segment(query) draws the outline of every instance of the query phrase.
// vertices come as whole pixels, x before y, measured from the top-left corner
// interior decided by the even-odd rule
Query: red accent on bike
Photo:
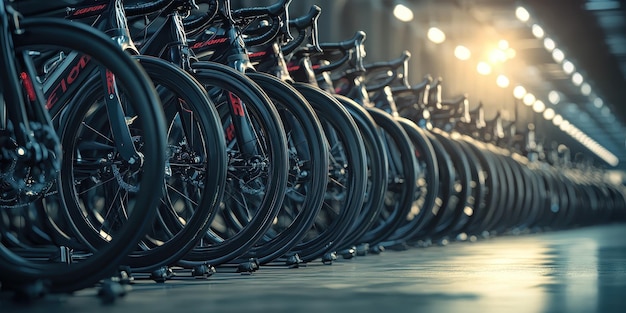
[[[52,89],[47,98],[46,107],[48,109],[52,108],[58,100],[67,90],[69,86],[73,84],[76,79],[89,62],[91,57],[87,55],[83,55],[69,71],[66,77],[62,78],[58,84]]]
[[[114,95],[116,94],[115,81],[115,77],[113,73],[111,71],[107,70],[106,71],[106,75],[107,91],[108,95]]]
[[[233,93],[229,92],[229,99],[235,115],[240,116],[245,116],[242,103],[240,99],[235,95]]]
[[[300,69],[300,66],[298,65],[294,65],[292,66],[288,66],[288,70],[289,72],[296,71]]]
[[[266,55],[268,53],[265,51],[261,51],[257,52],[251,53],[247,56],[249,56],[249,58],[256,58],[261,57]]]
[[[197,49],[222,43],[226,42],[228,38],[227,37],[224,37],[220,38],[214,38],[206,41],[198,42],[194,43],[190,48],[193,49]]]
[[[36,92],[35,94],[34,86],[28,74],[24,72],[23,71],[20,75],[20,76],[22,80],[23,87],[25,88],[28,98],[28,100],[32,102],[35,101],[36,97]]]
[[[233,123],[229,124],[225,131],[226,141],[228,142],[232,141],[235,137],[235,128]]]
[[[87,14],[88,13],[98,13],[106,8],[107,4],[100,4],[102,5],[97,5],[89,7],[79,9],[73,12],[72,15],[74,17]]]

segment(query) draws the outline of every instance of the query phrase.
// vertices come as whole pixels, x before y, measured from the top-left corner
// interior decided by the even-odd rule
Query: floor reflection
[[[181,309],[204,312],[210,308],[218,308],[222,311],[283,312],[456,312],[470,313],[513,312],[624,312],[626,302],[626,225],[605,226],[547,233],[494,238],[473,243],[454,243],[444,247],[415,248],[404,251],[388,251],[382,254],[337,261],[331,267],[315,263],[299,269],[268,266],[251,275],[242,275],[218,269],[218,273],[206,281],[182,277],[159,285],[149,281],[138,281],[132,292],[112,306],[99,305],[95,289],[87,290],[72,296],[55,295],[28,306],[17,306],[0,296],[0,312],[40,312],[57,313],[86,308],[91,312],[175,312]]]

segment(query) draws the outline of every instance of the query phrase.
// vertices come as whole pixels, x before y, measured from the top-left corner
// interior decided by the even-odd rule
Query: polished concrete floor
[[[88,289],[71,295],[51,295],[29,304],[16,304],[6,295],[0,297],[0,312],[135,312],[348,312],[481,312],[626,312],[626,224],[591,227],[557,232],[500,237],[474,242],[452,243],[446,246],[435,246],[398,251],[387,251],[382,254],[335,261],[332,265],[310,264],[303,268],[290,269],[280,266],[263,266],[256,272],[244,275],[235,273],[232,269],[219,269],[213,276],[203,280],[190,278],[189,273],[181,272],[173,279],[160,284],[147,280],[137,279],[126,296],[106,305],[96,295],[98,289]]]

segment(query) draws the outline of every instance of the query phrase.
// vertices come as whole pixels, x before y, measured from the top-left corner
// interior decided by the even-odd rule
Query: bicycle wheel
[[[158,198],[153,190],[159,190],[164,175],[163,171],[156,170],[143,171],[143,169],[160,169],[164,167],[164,157],[165,141],[163,115],[158,98],[147,76],[130,57],[120,50],[109,38],[94,31],[90,27],[53,19],[23,19],[20,24],[25,31],[13,37],[18,58],[22,51],[62,50],[69,51],[78,51],[84,55],[88,55],[90,62],[97,63],[114,75],[120,96],[124,95],[133,100],[126,103],[129,109],[125,113],[127,118],[134,119],[133,126],[141,130],[143,134],[142,157],[133,174],[135,190],[132,194],[132,201],[125,201],[125,208],[115,208],[118,214],[123,209],[123,218],[118,219],[119,223],[103,230],[108,234],[106,244],[95,249],[69,254],[64,263],[50,262],[48,258],[33,258],[39,252],[49,257],[49,251],[40,251],[34,247],[29,247],[30,256],[21,255],[0,244],[0,264],[5,268],[0,271],[0,279],[4,287],[27,284],[39,280],[43,281],[51,291],[72,291],[93,285],[101,279],[114,274],[123,259],[136,245],[153,219]],[[70,151],[64,146],[64,159],[59,180],[66,179],[67,162],[76,161],[74,151]],[[51,247],[58,252],[60,247]],[[107,147],[114,143],[107,143]]]
[[[311,227],[301,241],[291,249],[290,253],[298,254],[303,261],[308,262],[332,253],[341,247],[342,240],[349,232],[362,207],[366,188],[366,158],[362,136],[359,132],[354,120],[335,98],[313,86],[301,83],[295,83],[294,87],[306,98],[315,110],[324,130],[329,146],[329,183],[326,189],[325,198],[320,211]],[[322,261],[329,261],[333,260],[325,257]]]
[[[284,125],[288,140],[289,160],[289,176],[282,208],[266,233],[248,252],[245,256],[254,256],[262,264],[272,261],[282,256],[301,240],[311,226],[321,207],[328,182],[328,145],[318,118],[312,107],[304,97],[292,87],[270,75],[262,73],[248,73],[247,75],[265,91],[276,106]]]
[[[196,247],[185,256],[184,261],[198,261],[218,265],[232,261],[245,253],[257,243],[272,225],[281,209],[287,187],[289,163],[286,135],[278,112],[265,92],[249,78],[224,65],[210,62],[198,62],[193,65],[193,75],[202,84],[217,107],[225,133],[228,162],[224,196],[217,209],[217,213],[209,229],[202,237]],[[241,138],[250,138],[245,143]]]
[[[216,109],[199,83],[188,74],[170,63],[154,57],[136,56],[140,63],[151,78],[163,105],[167,127],[167,159],[164,169],[166,176],[162,186],[163,194],[157,207],[157,218],[137,249],[124,262],[135,271],[149,271],[165,265],[173,264],[195,246],[201,232],[205,232],[212,219],[223,193],[226,173],[226,155],[223,130]],[[65,199],[78,198],[82,200],[69,202],[65,205],[70,208],[80,203],[81,207],[68,210],[72,222],[93,246],[103,239],[99,232],[94,232],[94,226],[105,223],[99,214],[84,213],[90,210],[87,204],[105,203],[111,193],[97,190],[100,186],[85,182],[90,176],[80,176],[85,172],[99,172],[102,180],[123,181],[121,172],[113,164],[109,170],[101,163],[84,161],[101,159],[110,152],[105,149],[83,151],[96,145],[103,132],[95,133],[99,118],[107,115],[102,112],[89,113],[97,104],[88,109],[85,104],[102,101],[100,86],[96,84],[87,84],[87,90],[82,91],[81,107],[68,114],[65,132],[75,135],[81,142],[71,141],[66,144],[71,151],[78,150],[82,158],[72,180],[66,180],[63,190],[72,190],[69,185],[81,181],[81,188],[77,190],[75,195],[67,195]],[[120,183],[114,193],[119,193],[118,189],[133,190],[132,186]]]
[[[416,125],[413,121],[405,118],[397,118],[397,120],[403,127],[413,144],[415,151],[413,154],[416,156],[419,167],[416,183],[418,190],[415,195],[413,205],[411,211],[402,224],[398,226],[394,233],[386,239],[385,245],[391,245],[402,244],[412,238],[431,222],[437,216],[432,212],[439,195],[440,179],[440,172],[437,161],[438,157],[433,146],[423,130]]]
[[[417,182],[418,172],[418,165],[413,144],[402,126],[384,111],[376,108],[366,108],[378,126],[378,131],[384,142],[384,149],[388,159],[388,180],[384,204],[381,213],[364,238],[367,242],[378,243],[387,240],[403,222],[410,218],[414,200],[418,190]]]

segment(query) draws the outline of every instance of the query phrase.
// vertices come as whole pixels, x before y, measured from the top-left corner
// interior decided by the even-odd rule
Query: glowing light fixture
[[[546,108],[546,107],[544,102],[540,100],[536,100],[533,105],[533,111],[535,111],[537,113],[543,113]]]
[[[558,126],[564,121],[562,116],[558,114],[553,117],[552,121],[555,126]]]
[[[551,51],[555,49],[556,48],[556,44],[555,43],[551,38],[547,37],[545,39],[544,37],[543,43],[546,50]]]
[[[551,103],[555,105],[559,103],[560,101],[560,96],[558,92],[554,90],[551,90],[548,95],[548,99],[550,102]]]
[[[567,132],[570,127],[570,125],[571,125],[569,121],[565,120],[564,120],[560,123],[559,127],[562,131]]]
[[[501,63],[505,61],[506,61],[507,57],[506,52],[502,50],[498,49],[493,49],[489,54],[489,62],[493,64]]]
[[[547,108],[543,113],[543,115],[544,119],[548,120],[552,120],[555,116],[556,115],[555,111],[551,108]]]
[[[507,59],[513,59],[516,55],[516,50],[512,48],[509,48],[505,51]]]
[[[595,98],[593,102],[594,106],[599,109],[600,107],[601,109],[604,103],[602,99],[600,98]]]
[[[531,28],[532,33],[535,37],[539,39],[544,37],[545,35],[545,33],[542,27],[537,24],[533,24]]]
[[[586,96],[589,96],[591,93],[591,86],[587,83],[585,82],[584,84],[583,82],[580,88],[581,88],[581,93]]]
[[[559,63],[563,61],[565,59],[565,55],[564,55],[563,51],[557,48],[555,48],[552,52],[552,56],[555,61]]]
[[[501,74],[497,76],[496,81],[497,86],[504,88],[508,87],[510,83],[509,79],[505,76],[505,75]]]
[[[527,22],[530,18],[530,15],[528,11],[523,7],[522,6],[518,6],[516,9],[515,14],[518,19],[523,22]]]
[[[490,74],[492,69],[490,65],[485,62],[482,62],[482,61],[477,64],[477,70],[479,74],[484,75],[488,75]]]
[[[565,60],[562,65],[562,67],[565,73],[567,74],[571,74],[575,71],[575,67],[573,63],[567,60]]]
[[[506,40],[503,39],[498,42],[498,47],[499,49],[504,51],[509,48],[509,42]]]
[[[536,98],[532,93],[528,93],[524,95],[522,100],[523,102],[526,106],[530,106],[534,104],[536,100]]]
[[[572,76],[572,83],[573,81],[574,85],[579,86],[583,83],[584,80],[581,74],[577,72],[575,72]]]
[[[523,86],[519,85],[515,87],[513,91],[513,96],[517,99],[522,99],[526,93],[526,89]]]
[[[442,43],[446,40],[446,36],[444,32],[440,29],[436,27],[432,27],[428,29],[427,35],[428,39],[434,43],[438,44]]]
[[[457,45],[455,49],[454,54],[459,60],[468,60],[471,56],[471,51],[466,47],[461,45]]]
[[[403,4],[396,4],[394,7],[393,12],[394,16],[399,20],[403,22],[409,22],[413,20],[414,16],[413,12],[410,8]]]

